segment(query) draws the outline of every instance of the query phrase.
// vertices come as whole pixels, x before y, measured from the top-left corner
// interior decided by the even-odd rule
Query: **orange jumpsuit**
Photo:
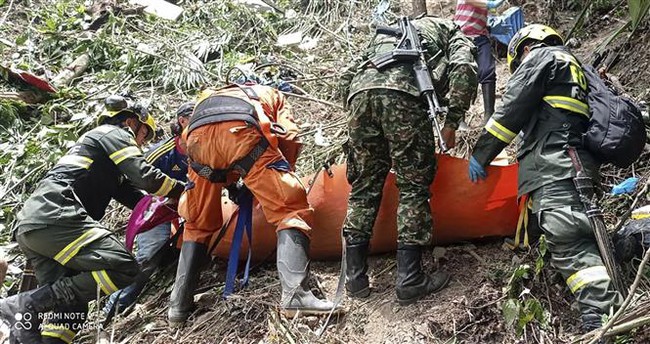
[[[283,94],[271,87],[259,85],[249,85],[260,100],[252,100],[239,87],[228,87],[220,89],[207,89],[200,95],[197,104],[213,95],[225,95],[239,98],[248,101],[265,114],[271,122],[275,122],[283,126],[287,131],[286,135],[280,136],[265,132],[270,145],[256,161],[243,179],[244,183],[259,202],[268,222],[277,226],[277,230],[296,228],[309,235],[313,212],[307,201],[305,188],[298,177],[292,172],[276,168],[270,165],[283,160],[288,161],[293,166],[297,158],[299,143],[297,136],[299,130]],[[183,133],[187,146],[187,154],[191,160],[209,166],[214,169],[224,169],[248,154],[256,145],[264,133],[244,121],[235,120],[207,124]],[[221,228],[223,222],[221,204],[222,188],[240,177],[235,171],[229,174],[226,183],[213,183],[197,174],[191,167],[188,171],[189,188],[182,195],[179,202],[179,214],[186,220],[183,240],[208,244],[213,234]]]

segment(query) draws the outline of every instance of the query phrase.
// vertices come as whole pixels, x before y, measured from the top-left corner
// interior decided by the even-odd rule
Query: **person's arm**
[[[482,7],[483,8],[487,7],[487,0],[466,0],[465,2],[466,4],[478,7]]]
[[[117,202],[121,204],[130,209],[134,209],[138,202],[144,197],[144,193],[139,189],[135,188],[128,180],[126,180],[120,184],[115,195],[113,197]]]
[[[506,147],[529,122],[532,114],[537,112],[542,104],[543,98],[546,91],[546,84],[555,62],[554,58],[544,51],[534,51],[530,54],[536,54],[526,59],[508,81],[503,99],[503,105],[496,111],[488,122],[474,147],[472,155],[481,166],[487,166],[499,153],[502,149]]]
[[[451,36],[448,41],[449,51],[449,70],[448,74],[449,84],[449,90],[448,94],[449,102],[449,109],[445,123],[445,128],[456,130],[463,119],[472,102],[476,95],[476,90],[478,86],[478,68],[473,54],[474,44],[459,30],[454,28],[450,33]]]
[[[275,114],[276,122],[287,130],[287,134],[279,137],[279,148],[287,160],[292,169],[294,168],[300,152],[302,145],[301,139],[298,137],[299,129],[294,118],[293,112],[284,95],[280,91],[273,90],[272,95],[273,110]]]
[[[184,188],[183,183],[169,177],[158,169],[146,162],[139,147],[136,144],[133,136],[123,129],[116,129],[109,132],[99,140],[102,147],[112,161],[118,168],[129,180],[134,187],[158,196],[166,196],[172,198],[178,199]]]
[[[503,4],[504,0],[466,0],[465,2],[466,4],[482,8],[494,9],[499,7]]]

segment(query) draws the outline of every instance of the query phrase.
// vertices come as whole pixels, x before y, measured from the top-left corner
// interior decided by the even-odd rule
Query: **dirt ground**
[[[201,286],[209,286],[196,298],[199,306],[184,329],[170,330],[165,323],[166,309],[174,271],[170,269],[160,277],[142,300],[128,316],[117,319],[105,332],[117,343],[307,343],[535,343],[541,342],[568,343],[579,331],[579,315],[565,287],[548,272],[544,272],[536,283],[535,291],[544,296],[542,302],[550,313],[550,327],[540,331],[549,341],[537,337],[541,333],[525,332],[519,337],[504,322],[500,307],[505,297],[504,290],[512,269],[531,257],[503,249],[501,238],[477,243],[468,243],[449,246],[425,254],[425,271],[443,269],[454,275],[450,285],[442,291],[408,307],[397,306],[394,293],[395,265],[393,254],[370,257],[371,297],[361,300],[354,300],[343,296],[342,303],[347,311],[346,315],[330,319],[314,317],[287,319],[278,314],[279,286],[274,263],[270,261],[254,268],[248,287],[226,300],[221,299],[225,269],[224,262],[218,262],[202,275]],[[622,61],[612,72],[618,75],[621,82],[630,92],[643,98],[648,98],[650,77],[647,54],[634,53],[650,49],[650,35],[645,34],[632,41],[632,45],[623,48]],[[313,290],[334,299],[339,279],[339,262],[312,262]],[[584,43],[575,51],[584,59],[615,28],[606,21],[588,27],[584,35],[589,39],[579,38]],[[482,103],[480,93],[467,118],[470,130],[459,133],[459,140],[470,140],[481,127]],[[508,74],[505,59],[498,59],[497,64],[498,81],[497,106],[504,89]],[[562,17],[560,26],[565,29],[573,23],[574,17]],[[453,11],[450,2],[444,2],[443,13],[449,14]],[[465,156],[467,148],[459,147],[454,155]],[[339,111],[327,113],[328,120],[336,120]],[[542,17],[542,13],[532,12],[529,21]],[[311,111],[322,113],[323,107]]]

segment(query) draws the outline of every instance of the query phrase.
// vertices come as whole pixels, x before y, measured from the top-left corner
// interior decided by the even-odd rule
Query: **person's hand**
[[[443,142],[444,142],[448,149],[454,148],[455,146],[455,129],[453,129],[449,127],[443,127],[442,131],[441,129],[441,134]]]
[[[474,183],[477,183],[479,179],[483,179],[484,180],[486,178],[487,174],[485,170],[481,164],[472,156],[471,156],[469,160],[469,176],[470,180]]]
[[[499,7],[503,4],[504,0],[488,0],[487,3],[487,8],[490,9],[495,9]]]

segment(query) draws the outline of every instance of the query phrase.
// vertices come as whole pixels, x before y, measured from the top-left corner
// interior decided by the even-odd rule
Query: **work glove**
[[[612,189],[611,194],[614,195],[629,194],[633,193],[636,189],[637,184],[639,180],[639,178],[635,177],[630,177],[624,181],[619,184],[614,186]]]
[[[471,156],[469,160],[469,176],[470,180],[474,183],[478,182],[479,179],[485,179],[487,175],[487,174],[485,170],[481,164],[472,156]]]
[[[490,9],[495,9],[501,6],[504,1],[505,0],[488,0],[487,3],[487,8]]]

